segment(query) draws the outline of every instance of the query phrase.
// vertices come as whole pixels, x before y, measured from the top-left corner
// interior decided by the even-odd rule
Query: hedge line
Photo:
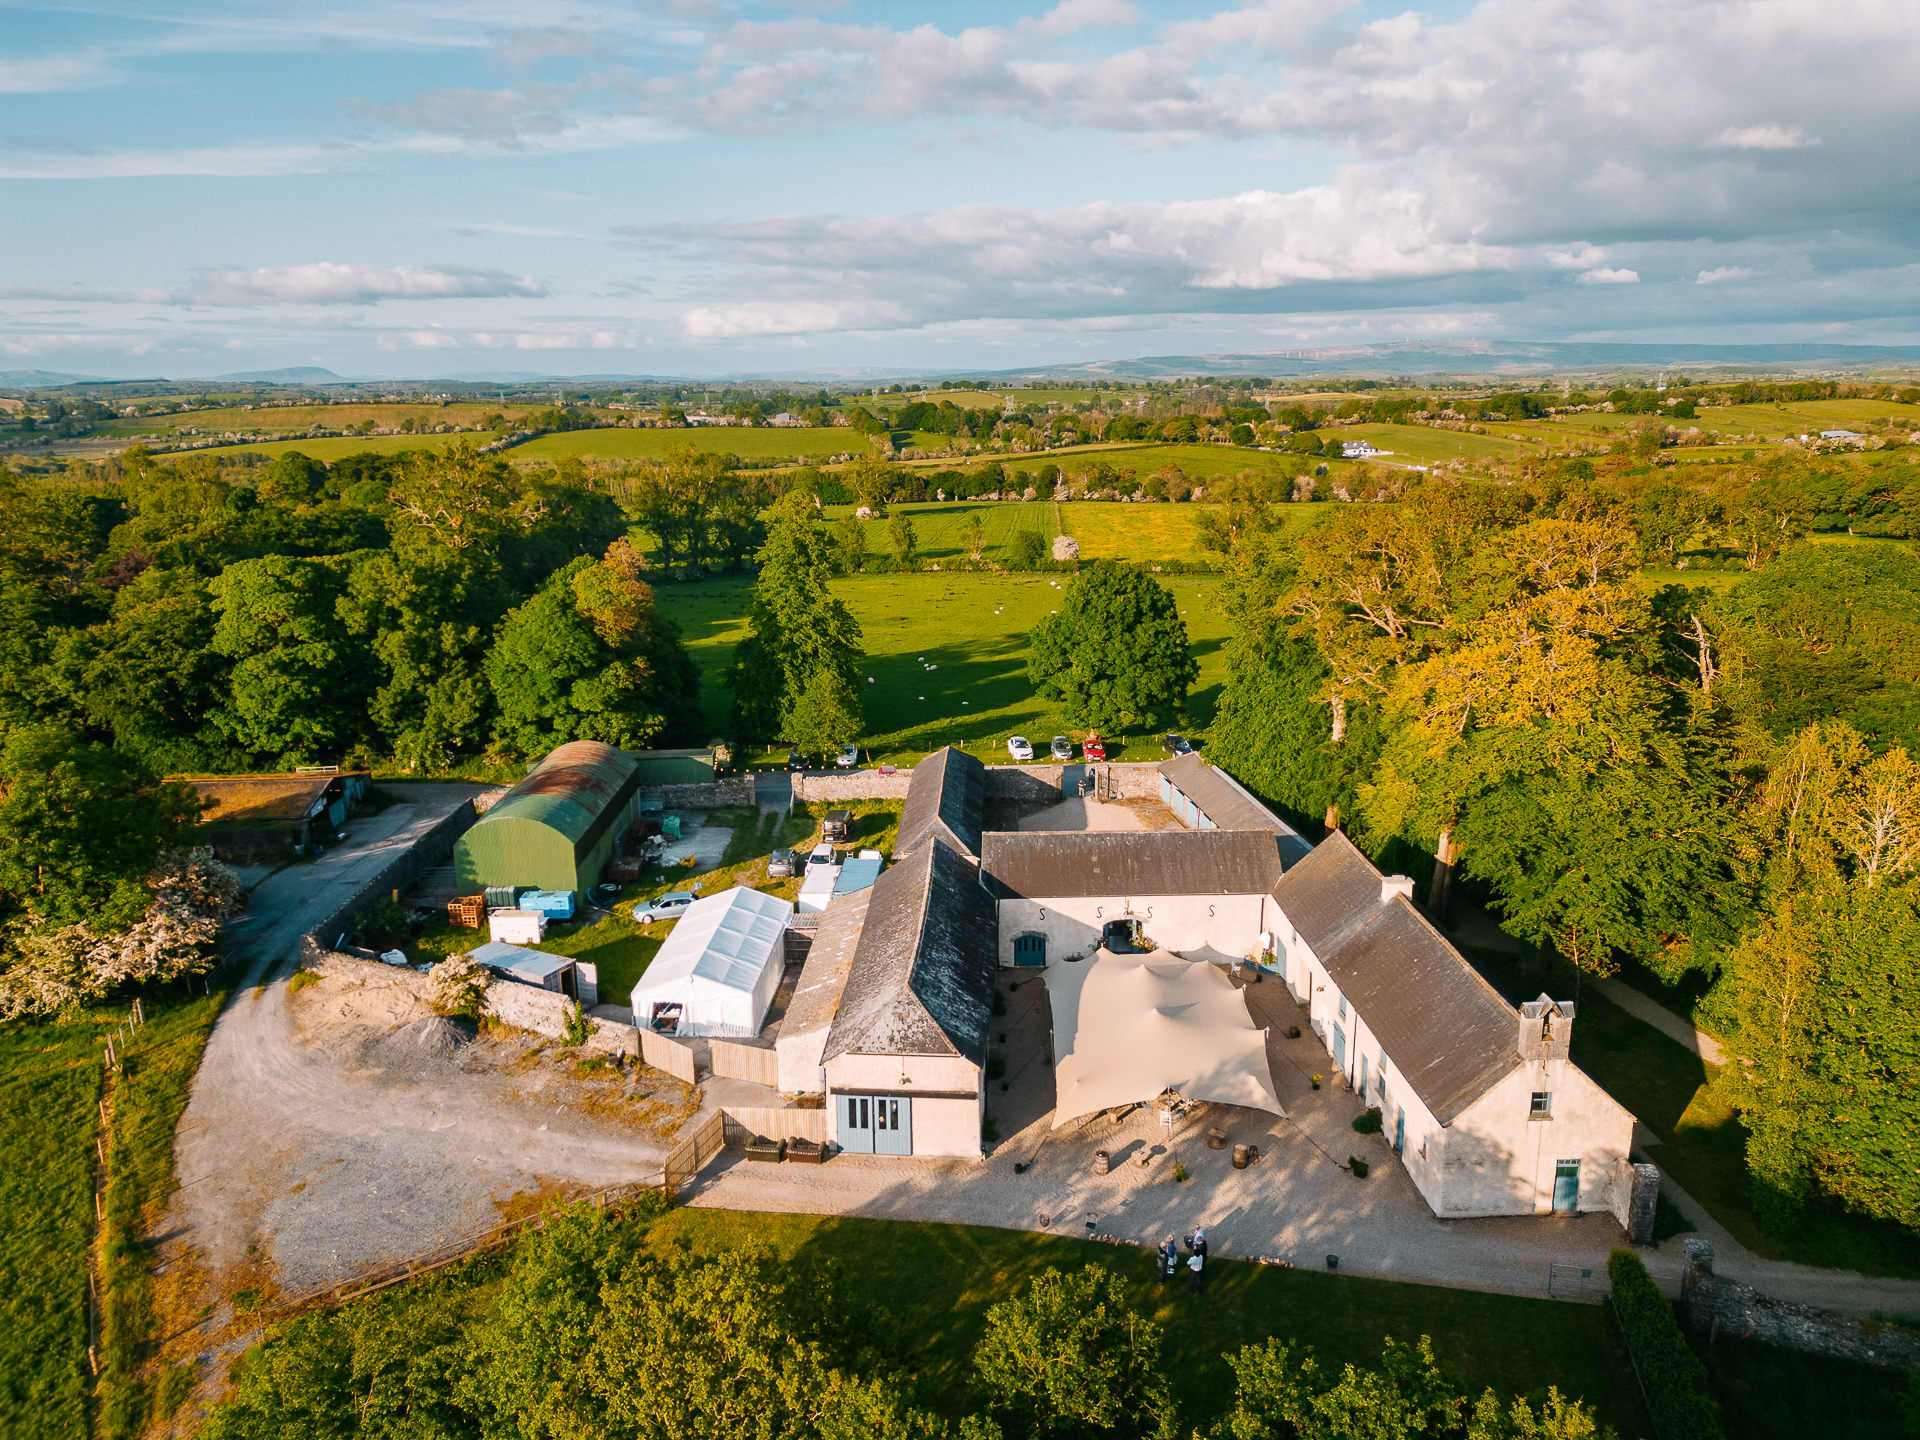
[[[1719,1404],[1711,1393],[1706,1369],[1687,1345],[1669,1302],[1649,1275],[1639,1256],[1629,1249],[1614,1249],[1608,1263],[1612,1302],[1645,1394],[1659,1440],[1724,1440]]]

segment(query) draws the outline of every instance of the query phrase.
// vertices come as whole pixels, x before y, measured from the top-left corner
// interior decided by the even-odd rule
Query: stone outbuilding
[[[893,851],[896,859],[909,855],[931,839],[943,843],[971,861],[979,859],[985,808],[986,766],[977,758],[948,745],[914,766]]]
[[[1383,876],[1343,834],[1335,831],[1274,885],[1278,961],[1293,993],[1308,1002],[1310,1023],[1346,1084],[1382,1112],[1383,1128],[1423,1197],[1439,1217],[1531,1214],[1552,1211],[1610,1211],[1626,1224],[1635,1178],[1629,1159],[1634,1117],[1569,1060],[1574,1005],[1544,996],[1515,1008],[1507,1002],[1412,905],[1410,879]]]

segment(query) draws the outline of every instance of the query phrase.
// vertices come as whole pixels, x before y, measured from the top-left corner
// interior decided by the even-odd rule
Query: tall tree
[[[624,539],[615,543],[602,560],[579,559],[560,569],[540,592],[505,616],[484,666],[498,712],[495,741],[516,754],[537,754],[570,739],[596,740],[625,748],[642,748],[664,734],[689,732],[698,713],[698,673],[682,645],[678,626],[659,613],[651,589],[639,578],[642,567],[639,553]]]
[[[821,525],[813,496],[796,490],[782,497],[772,508],[767,542],[758,556],[761,568],[748,612],[748,633],[738,647],[726,681],[734,696],[733,721],[738,739],[786,737],[799,741],[794,726],[806,727],[811,748],[856,739],[864,727],[859,681],[861,630],[843,603],[830,593],[836,548]]]
[[[1084,568],[1068,586],[1058,613],[1047,616],[1031,633],[1028,675],[1042,695],[1062,702],[1074,723],[1104,731],[1168,722],[1182,712],[1187,692],[1198,675],[1198,666],[1189,653],[1187,632],[1173,594],[1151,577],[1129,566],[1103,559]]]

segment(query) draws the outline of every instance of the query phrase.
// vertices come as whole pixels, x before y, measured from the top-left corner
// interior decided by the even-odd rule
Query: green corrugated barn
[[[698,749],[666,749],[628,752],[639,768],[639,784],[648,787],[682,784],[710,783],[716,778],[712,748]]]
[[[662,783],[642,774],[641,757],[598,742],[578,741],[563,744],[547,755],[455,843],[455,869],[461,893],[476,893],[492,885],[586,892],[597,883],[619,837],[637,813],[641,785]]]

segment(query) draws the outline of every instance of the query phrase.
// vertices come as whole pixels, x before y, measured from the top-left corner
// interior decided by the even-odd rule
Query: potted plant
[[[1369,1166],[1367,1161],[1357,1156],[1351,1156],[1348,1163],[1348,1167],[1356,1178],[1364,1178],[1368,1172]]]
[[[1322,1086],[1322,1076],[1318,1074],[1314,1074],[1310,1078],[1312,1089],[1316,1091],[1320,1090]]]

